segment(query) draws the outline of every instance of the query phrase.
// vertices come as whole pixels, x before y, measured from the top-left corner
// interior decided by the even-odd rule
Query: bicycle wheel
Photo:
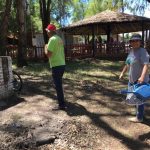
[[[20,76],[17,72],[13,71],[12,70],[13,76],[13,87],[15,92],[20,92],[22,89],[22,84],[23,84],[22,80]]]

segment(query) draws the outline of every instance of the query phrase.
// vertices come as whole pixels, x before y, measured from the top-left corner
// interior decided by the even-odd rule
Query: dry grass
[[[127,77],[122,81],[118,80],[118,75],[124,62],[116,62],[96,60],[87,59],[81,61],[67,62],[66,72],[64,78],[64,92],[68,107],[66,111],[53,112],[52,109],[56,103],[56,96],[48,68],[48,64],[33,64],[29,67],[19,70],[18,70],[22,75],[24,83],[24,88],[20,96],[21,102],[14,106],[6,109],[1,112],[2,117],[1,122],[2,129],[4,129],[6,125],[10,124],[10,120],[14,120],[28,127],[28,129],[32,134],[32,130],[40,126],[50,127],[52,134],[53,132],[56,136],[55,142],[50,144],[39,147],[36,149],[45,150],[131,150],[148,150],[150,147],[150,131],[149,133],[150,118],[149,114],[150,110],[148,106],[146,108],[146,116],[147,118],[143,124],[138,124],[130,123],[127,118],[131,116],[135,115],[134,107],[128,106],[123,103],[124,96],[119,94],[119,89],[127,87]],[[6,134],[3,133],[5,139]],[[26,137],[22,138],[26,140]]]

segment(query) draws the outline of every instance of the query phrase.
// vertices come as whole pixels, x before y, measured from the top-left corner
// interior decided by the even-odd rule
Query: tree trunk
[[[0,43],[1,47],[0,54],[2,56],[6,55],[6,42],[7,34],[8,26],[9,18],[11,10],[11,8],[12,0],[6,0],[5,11],[3,15],[1,24],[0,25]]]
[[[18,50],[17,61],[17,65],[18,67],[22,67],[27,65],[26,58],[26,0],[17,0],[17,16],[19,32],[18,41]]]
[[[45,29],[50,22],[50,10],[51,0],[48,0],[46,4],[46,0],[39,0],[40,7],[40,11],[42,22],[42,26],[43,28],[44,40],[46,44],[48,41],[48,37],[46,32]]]
[[[122,13],[124,13],[124,0],[121,0],[122,5],[121,3],[122,7]]]

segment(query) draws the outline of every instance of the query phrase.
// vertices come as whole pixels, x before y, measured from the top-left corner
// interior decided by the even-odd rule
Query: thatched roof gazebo
[[[70,25],[61,29],[67,33],[70,34],[79,35],[86,34],[90,34],[93,32],[92,29],[94,29],[94,32],[96,34],[105,34],[109,31],[111,31],[112,34],[116,34],[123,33],[133,32],[145,30],[149,30],[150,28],[150,18],[143,17],[132,15],[127,14],[113,11],[107,10],[106,10],[91,17],[83,19],[83,20],[73,23]]]
[[[139,16],[131,15],[123,13],[107,10],[106,10],[91,17],[83,19],[83,20],[73,23],[68,26],[61,29],[63,31],[68,35],[92,35],[93,42],[93,52],[94,50],[94,41],[95,35],[107,35],[107,43],[110,39],[110,35],[112,34],[116,34],[133,32],[142,31],[142,38],[144,42],[144,31],[150,30],[150,18],[143,17]]]

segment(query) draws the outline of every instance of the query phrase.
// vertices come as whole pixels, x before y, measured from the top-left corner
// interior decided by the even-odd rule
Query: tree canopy
[[[50,18],[46,21],[53,23],[59,27],[65,26],[67,24],[71,22],[69,21],[74,22],[83,19],[86,17],[91,16],[99,12],[103,11],[107,9],[112,10],[116,10],[121,11],[128,10],[134,14],[140,15],[143,16],[146,9],[150,4],[149,5],[149,0],[120,0],[49,0],[42,0],[42,2],[45,8],[48,8],[48,4],[50,9],[46,11],[46,15]],[[27,19],[27,30],[33,30],[33,32],[38,32],[42,31],[42,20],[40,10],[40,0],[27,0],[28,3],[27,8],[28,6]],[[16,19],[16,7],[15,0],[12,0],[13,2],[11,9],[11,12],[9,22],[9,31],[12,32],[17,32],[17,27],[16,29],[17,24]],[[0,1],[0,14],[3,14],[5,7],[5,3],[1,0]],[[2,21],[2,15],[0,15],[0,21]]]
[[[81,0],[72,0],[73,2],[73,4],[71,8],[70,8],[72,11],[72,18],[71,16],[72,22],[73,22],[77,21],[89,16],[95,15],[95,14],[103,11],[108,9],[110,10],[114,10],[123,12],[128,10],[129,11],[134,14],[137,15],[143,16],[146,9],[150,4],[149,5],[148,0],[125,0],[127,1],[123,0],[85,0],[87,1]]]
[[[150,6],[149,2],[150,2],[149,0],[137,0],[139,1],[135,0],[127,0],[127,9],[128,9],[134,14],[140,15],[143,16],[147,7]]]

